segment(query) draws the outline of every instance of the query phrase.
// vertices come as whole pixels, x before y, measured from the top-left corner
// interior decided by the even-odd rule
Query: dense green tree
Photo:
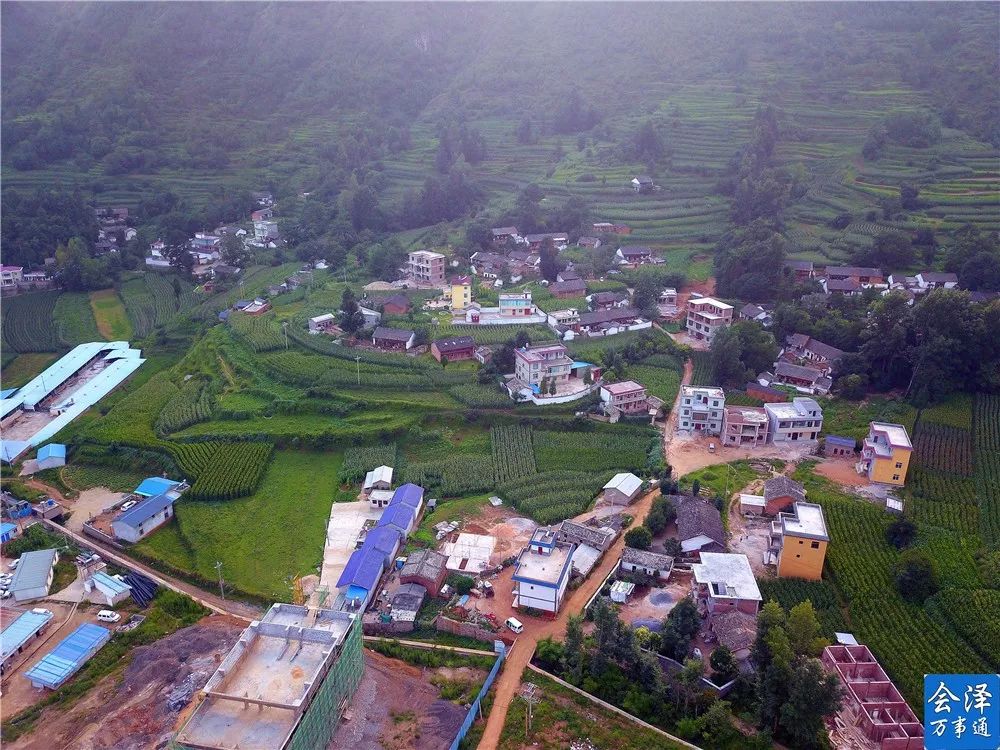
[[[339,318],[339,325],[345,332],[353,336],[364,327],[364,316],[361,311],[352,288],[348,287],[343,290]]]
[[[886,529],[885,533],[886,541],[898,549],[904,549],[910,547],[916,539],[917,533],[917,527],[910,519],[901,518],[892,522]]]
[[[652,543],[652,534],[649,528],[642,526],[637,526],[626,532],[624,539],[626,546],[636,549],[643,550],[648,550]]]
[[[727,646],[719,644],[712,652],[710,658],[710,665],[712,669],[712,679],[714,683],[721,686],[733,679],[739,674],[738,664],[731,650]]]
[[[834,673],[826,671],[818,659],[804,658],[797,661],[791,671],[788,687],[788,699],[780,708],[780,726],[791,740],[793,747],[802,748],[825,747],[826,737],[823,727],[823,718],[837,711],[841,708],[841,690],[839,678]]]
[[[753,301],[763,301],[778,298],[783,282],[782,266],[785,259],[785,242],[782,236],[764,221],[756,221],[747,227],[734,230],[726,234],[717,245],[715,259],[716,285],[718,293],[725,297],[732,297]]]
[[[930,596],[937,592],[938,588],[937,572],[933,561],[927,553],[920,549],[912,548],[902,553],[896,565],[895,580],[897,588],[905,600],[921,604]]]
[[[829,641],[821,636],[822,629],[811,601],[807,600],[792,607],[789,611],[786,626],[786,630],[793,652],[799,656],[818,657],[825,646],[829,645]]]

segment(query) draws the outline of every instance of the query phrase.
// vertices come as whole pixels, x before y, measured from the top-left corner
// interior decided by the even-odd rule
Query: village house
[[[793,387],[800,392],[816,395],[823,395],[828,394],[832,386],[832,379],[821,370],[814,367],[794,364],[780,359],[774,366],[774,373],[762,373],[760,379],[765,385],[779,384]]]
[[[484,307],[478,303],[473,303],[465,310],[464,323],[472,325],[507,325],[537,323],[544,323],[547,317],[537,309],[533,302],[531,292],[530,291],[500,293],[497,307]]]
[[[768,564],[777,564],[777,576],[820,581],[829,539],[822,508],[818,503],[795,502],[790,512],[781,512],[772,523],[769,538],[769,550],[765,553]]]
[[[493,350],[490,346],[479,346],[474,350],[474,359],[481,364],[487,364],[492,360],[493,354]]]
[[[870,425],[869,432],[862,444],[861,457],[856,467],[859,474],[865,474],[872,482],[904,486],[913,447],[906,429],[903,425],[872,421]]]
[[[20,557],[20,561],[8,588],[15,602],[19,604],[48,596],[54,577],[54,569],[59,559],[59,553],[57,549],[48,549],[24,552]]]
[[[549,401],[549,403],[557,403],[582,397],[600,383],[600,369],[588,363],[576,361],[569,357],[567,348],[560,344],[544,344],[515,349],[515,373],[507,380],[506,387],[512,398],[527,398],[537,403],[544,403],[549,399],[558,397],[560,401]]]
[[[615,505],[629,505],[637,498],[642,489],[642,479],[631,473],[624,472],[617,474],[603,486],[603,498],[605,502]]]
[[[479,251],[473,254],[470,258],[470,265],[473,274],[492,280],[498,279],[506,273],[508,269],[508,261],[506,257],[490,252]]]
[[[882,270],[877,268],[847,266],[845,267],[828,267],[825,269],[824,276],[828,281],[838,281],[851,280],[856,282],[860,285],[878,285],[886,283]]]
[[[822,427],[823,419],[822,411],[815,399],[803,397],[795,397],[791,403],[767,403],[764,407],[768,415],[770,440],[774,443],[800,442],[817,439]]]
[[[382,465],[372,470],[367,472],[363,484],[363,492],[367,493],[376,490],[390,490],[394,471],[393,467]]]
[[[832,373],[845,353],[839,349],[803,334],[796,333],[788,336],[785,345],[779,357],[792,358],[806,361],[812,366],[822,370],[824,374],[828,375]]]
[[[513,250],[508,254],[507,258],[512,280],[519,280],[526,276],[537,276],[539,271],[541,256],[536,252],[532,252],[524,250]]]
[[[827,435],[824,439],[823,451],[825,456],[830,457],[834,457],[853,456],[856,446],[856,442],[854,438],[834,435]]]
[[[409,252],[405,272],[406,278],[414,282],[435,286],[442,286],[445,281],[445,255],[425,250]]]
[[[380,326],[374,330],[372,341],[373,346],[380,349],[394,351],[405,351],[411,349],[415,344],[416,335],[414,331]]]
[[[423,586],[429,595],[437,596],[441,590],[447,575],[446,565],[447,557],[431,549],[421,549],[412,553],[407,557],[399,574],[400,582],[404,584],[417,584]]]
[[[501,293],[499,296],[499,315],[504,318],[520,318],[537,315],[537,309],[532,300],[532,296],[530,292],[527,291],[523,292],[517,292]]]
[[[563,281],[552,282],[547,289],[556,297],[561,299],[578,297],[583,296],[586,292],[586,283],[581,279],[577,278]]]
[[[652,263],[654,258],[652,249],[647,246],[639,246],[630,245],[619,247],[616,252],[615,259],[619,266],[626,268],[636,268],[642,265]]]
[[[568,247],[568,234],[561,232],[551,232],[549,233],[528,234],[524,238],[528,245],[530,250],[536,252],[541,249],[546,240],[551,240],[555,250],[562,251]]]
[[[725,393],[720,387],[686,386],[681,386],[681,395],[677,426],[678,431],[694,431],[710,435],[717,435],[721,432],[724,419],[725,401]]]
[[[648,412],[648,395],[646,387],[634,381],[629,380],[600,386],[600,398],[603,403],[605,413],[620,412],[628,416],[644,414]]]
[[[631,233],[631,228],[623,224],[617,224],[609,222],[597,222],[592,224],[592,230],[600,234],[610,234],[627,235]]]
[[[667,581],[673,568],[674,559],[667,555],[626,547],[622,552],[620,570],[626,572],[634,572],[649,576],[661,581]]]
[[[764,503],[763,514],[776,517],[779,513],[787,511],[796,503],[805,502],[805,491],[802,484],[784,475],[779,475],[766,480],[764,484]]]
[[[927,271],[923,271],[916,275],[917,288],[922,292],[941,288],[948,289],[953,289],[958,288],[958,276],[954,273],[950,273]]]
[[[660,316],[665,317],[672,317],[678,313],[678,300],[676,288],[669,287],[663,289],[660,294],[657,301],[657,310]]]
[[[146,498],[136,503],[115,517],[111,524],[114,535],[117,539],[131,543],[136,543],[170,520],[173,516],[173,506],[179,496],[178,492],[171,490]]]
[[[470,276],[459,276],[452,279],[450,285],[450,308],[452,312],[460,312],[464,310],[472,304],[472,281]]]
[[[794,275],[797,281],[805,281],[814,277],[814,264],[812,261],[792,260],[784,260],[783,267],[789,270],[792,275]]]
[[[0,268],[0,286],[5,287],[14,287],[23,282],[23,266],[3,265]]]
[[[640,175],[633,177],[630,183],[633,189],[637,193],[644,193],[653,192],[655,185],[653,179],[647,175]]]
[[[862,290],[862,285],[856,280],[851,278],[845,279],[830,279],[824,278],[820,280],[825,293],[830,295],[835,294],[839,294],[849,296],[857,296],[861,294]]]
[[[445,356],[449,362],[471,359],[474,357],[476,345],[472,336],[459,336],[434,340],[431,345],[431,355],[440,363]]]
[[[321,315],[315,316],[309,319],[308,324],[308,329],[311,334],[341,332],[337,322],[337,316],[331,313],[327,313]]]
[[[571,266],[569,266],[557,273],[557,282],[563,282],[581,280],[581,275]]]
[[[65,466],[66,462],[66,445],[57,443],[50,443],[38,449],[36,456],[37,470],[40,471]]]
[[[574,328],[579,323],[580,315],[577,309],[573,308],[568,309],[553,311],[547,314],[547,323],[552,327],[556,329],[557,333],[563,333],[570,328]]]
[[[404,315],[410,311],[411,303],[408,297],[403,294],[396,294],[379,300],[375,303],[381,310],[384,315],[398,316]]]
[[[505,244],[509,242],[520,242],[522,239],[516,226],[508,226],[504,227],[492,228],[491,233],[492,242],[495,244]]]
[[[734,307],[711,297],[689,298],[687,309],[686,329],[688,334],[695,339],[711,341],[717,331],[732,324]]]
[[[254,221],[254,239],[256,243],[264,245],[277,241],[280,236],[277,222],[265,220],[266,221]]]
[[[269,207],[266,207],[256,210],[251,213],[251,221],[255,224],[259,222],[270,221],[273,217],[273,210]]]
[[[534,608],[553,615],[560,609],[570,578],[575,545],[562,542],[558,539],[558,531],[550,527],[539,527],[534,533],[528,546],[521,552],[516,561],[513,576],[514,590],[513,608]]]
[[[820,660],[826,669],[837,674],[841,683],[844,707],[836,719],[850,717],[852,726],[877,750],[924,750],[924,725],[908,704],[869,649],[852,638],[853,643],[849,645],[840,643],[825,647]]]
[[[609,548],[618,534],[613,528],[592,526],[565,519],[559,526],[559,539],[565,542],[576,544],[578,548],[584,545],[590,546],[602,553]]]
[[[757,322],[766,327],[771,325],[772,321],[772,317],[771,313],[760,307],[754,304],[748,304],[741,308],[739,315],[740,320]]]
[[[631,307],[622,307],[581,313],[579,320],[574,328],[576,333],[589,336],[601,336],[618,334],[627,331],[647,329],[652,327],[651,322],[643,318],[641,312]]]
[[[757,614],[762,598],[759,588],[746,555],[723,553],[703,553],[700,562],[691,565],[697,588],[697,599],[704,604],[711,616],[733,611],[738,611],[753,615]]]
[[[586,298],[592,311],[605,310],[628,307],[630,302],[630,295],[625,291],[608,291],[604,292],[598,292],[590,295]]]
[[[720,513],[714,503],[701,497],[682,495],[669,496],[677,512],[677,534],[684,554],[697,556],[712,552],[725,552],[725,532]]]
[[[758,447],[767,443],[768,431],[768,417],[763,407],[733,406],[724,407],[721,435],[721,445],[735,447]]]
[[[601,246],[601,241],[598,237],[582,236],[577,241],[577,246],[586,249],[595,249]]]

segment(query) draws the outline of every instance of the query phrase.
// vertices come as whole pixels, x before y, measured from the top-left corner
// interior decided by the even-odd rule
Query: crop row
[[[474,408],[509,408],[512,404],[511,399],[503,392],[496,387],[479,385],[475,383],[454,386],[448,390],[449,394],[461,403]]]
[[[405,481],[420,485],[430,492],[446,497],[454,497],[491,490],[494,485],[494,469],[491,457],[484,455],[462,455],[435,461],[409,463],[404,467],[403,474]]]
[[[59,291],[43,291],[5,298],[3,303],[2,332],[5,348],[21,353],[55,351],[60,348],[56,327],[53,320],[54,309],[59,295]]]
[[[995,548],[1000,547],[1000,395],[979,394],[976,398],[976,408],[974,412],[974,430],[976,453],[976,467],[975,478],[980,507],[981,531],[984,542],[989,546]]]
[[[386,444],[355,446],[348,448],[345,452],[344,459],[339,474],[339,482],[344,483],[351,483],[361,481],[366,473],[380,466],[385,465],[396,468],[396,473],[400,474],[397,459],[397,447],[395,443],[387,443]]]
[[[74,346],[78,344],[103,340],[98,330],[88,294],[84,292],[65,292],[58,297],[53,314],[60,343],[66,346]]]
[[[553,471],[538,474],[504,483],[497,488],[501,496],[521,512],[526,514],[543,524],[554,523],[577,515],[587,509],[610,475],[573,471]]]
[[[642,471],[647,464],[651,444],[654,437],[645,431],[626,432],[620,428],[614,432],[562,432],[534,431],[533,444],[536,464],[542,471],[577,470],[582,467],[590,471],[614,470],[619,471]]]
[[[252,494],[259,484],[273,451],[273,444],[259,442],[239,442],[223,444],[219,446],[187,494],[194,500],[209,500],[214,501],[234,499]]]
[[[835,632],[843,631],[846,626],[837,597],[836,590],[828,581],[809,581],[800,579],[784,578],[775,579],[763,578],[757,581],[764,601],[773,600],[787,610],[802,602],[811,601],[826,637],[831,638]]]
[[[917,427],[914,443],[914,451],[920,464],[930,469],[966,476],[972,475],[973,470],[973,444],[971,431],[936,423],[926,422],[921,419]]]
[[[427,390],[433,389],[433,385],[424,374],[382,369],[378,366],[356,364],[353,368],[344,363],[336,364],[338,360],[329,361],[297,352],[281,352],[263,356],[258,360],[267,373],[281,381],[303,387],[324,386],[340,386],[348,388],[381,388]]]
[[[968,394],[956,394],[938,404],[921,409],[920,418],[921,423],[932,423],[967,430],[972,430],[973,412],[973,397]]]
[[[241,313],[235,313],[230,316],[228,323],[237,336],[255,352],[264,352],[277,350],[283,348],[285,344],[281,329],[274,317],[270,315],[258,316],[251,316]]]
[[[536,473],[536,465],[532,447],[532,428],[520,425],[493,427],[490,432],[495,479],[497,484]]]
[[[993,589],[945,589],[926,601],[925,608],[932,617],[939,622],[951,627],[974,647],[981,656],[988,661],[994,673],[1000,668],[1000,591]]]
[[[157,418],[154,428],[157,434],[164,435],[179,431],[191,425],[211,418],[213,406],[213,396],[207,384],[198,379],[192,379],[183,385],[181,389],[167,402]]]

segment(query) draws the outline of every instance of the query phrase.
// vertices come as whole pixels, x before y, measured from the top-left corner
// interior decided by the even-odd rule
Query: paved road
[[[482,738],[478,746],[479,750],[496,750],[510,705],[520,685],[522,673],[530,661],[539,641],[547,637],[563,637],[570,615],[580,613],[590,598],[599,588],[619,559],[624,548],[624,535],[620,535],[582,585],[574,591],[555,619],[545,621],[538,627],[528,626],[509,651],[507,661],[495,683],[495,697]],[[659,494],[658,490],[651,491],[627,509],[639,524],[644,520],[650,509],[652,502]]]
[[[148,577],[160,585],[186,595],[216,613],[230,615],[248,622],[260,618],[263,613],[260,609],[243,602],[225,599],[207,592],[193,585],[158,571],[92,538],[75,532],[51,521],[44,520],[40,522],[68,536],[82,545],[99,551],[103,559],[112,561],[121,566],[135,570]]]

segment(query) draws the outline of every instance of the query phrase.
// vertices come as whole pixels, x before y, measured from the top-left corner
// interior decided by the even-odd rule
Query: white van
[[[104,622],[113,623],[117,622],[121,619],[121,615],[111,610],[100,610],[97,615],[97,620]]]
[[[522,632],[524,627],[522,623],[518,620],[513,617],[509,617],[505,622],[506,627],[513,632],[518,634]]]

